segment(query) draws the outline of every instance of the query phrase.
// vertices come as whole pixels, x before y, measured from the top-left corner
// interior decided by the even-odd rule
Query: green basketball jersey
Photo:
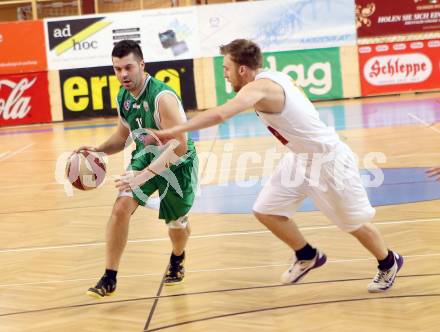
[[[151,163],[158,154],[158,149],[150,145],[146,150],[142,139],[146,133],[144,129],[161,129],[160,124],[160,118],[158,110],[158,101],[160,96],[165,93],[172,93],[178,100],[180,106],[181,118],[187,119],[180,100],[176,94],[171,88],[161,81],[149,75],[146,80],[143,88],[140,93],[136,98],[129,92],[125,88],[121,87],[117,97],[118,112],[123,122],[129,127],[133,141],[135,141],[136,149],[131,156],[142,155],[142,158],[146,158],[147,164]],[[184,163],[189,159],[195,158],[195,149],[193,141],[188,139],[187,143],[188,147],[186,158],[181,162]],[[171,169],[177,167],[173,165]]]

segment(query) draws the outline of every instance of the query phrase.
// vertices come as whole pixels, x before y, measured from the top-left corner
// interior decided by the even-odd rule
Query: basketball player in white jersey
[[[262,56],[259,46],[249,40],[239,39],[220,47],[221,54],[224,55],[224,75],[237,93],[235,97],[224,104],[206,111],[186,122],[171,128],[154,132],[160,140],[165,141],[185,132],[196,130],[216,125],[243,111],[253,108],[272,134],[292,152],[284,157],[259,195],[253,207],[255,217],[275,235],[295,251],[296,259],[292,265],[281,277],[282,283],[296,283],[312,269],[322,266],[326,261],[325,254],[308,243],[295,224],[290,218],[304,199],[309,196],[320,210],[335,224],[342,230],[351,234],[377,258],[379,270],[368,287],[368,292],[383,292],[393,285],[397,274],[403,263],[403,257],[387,248],[379,231],[370,221],[375,214],[361,181],[353,153],[339,138],[333,128],[328,127],[319,119],[317,111],[312,104],[285,73],[262,70]],[[302,174],[303,180],[300,185],[287,185],[296,173]]]

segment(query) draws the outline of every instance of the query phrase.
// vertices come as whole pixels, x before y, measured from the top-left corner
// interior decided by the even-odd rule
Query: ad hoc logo
[[[88,37],[78,37],[76,38],[72,38],[71,42],[71,46],[72,50],[77,51],[93,49],[97,49],[98,47],[98,41],[96,40],[89,41],[87,40],[83,40]],[[60,28],[54,28],[53,31],[53,38],[58,40],[59,39],[64,40],[68,39],[72,37],[72,33],[71,26],[70,24],[66,24],[64,27]],[[77,35],[73,36],[74,37]]]

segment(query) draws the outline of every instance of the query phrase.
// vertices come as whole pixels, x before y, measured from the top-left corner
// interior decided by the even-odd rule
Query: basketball
[[[85,150],[74,154],[68,159],[66,167],[66,176],[71,184],[76,188],[84,191],[94,189],[101,185],[105,179],[106,169],[105,163],[101,155],[95,152]]]

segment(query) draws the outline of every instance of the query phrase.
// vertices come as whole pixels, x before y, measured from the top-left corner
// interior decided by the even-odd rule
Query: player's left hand
[[[143,176],[141,176],[142,172],[140,171],[129,171],[120,176],[115,180],[115,185],[117,189],[121,192],[129,192],[133,190],[134,188],[139,187],[145,183],[147,179],[143,179]]]

